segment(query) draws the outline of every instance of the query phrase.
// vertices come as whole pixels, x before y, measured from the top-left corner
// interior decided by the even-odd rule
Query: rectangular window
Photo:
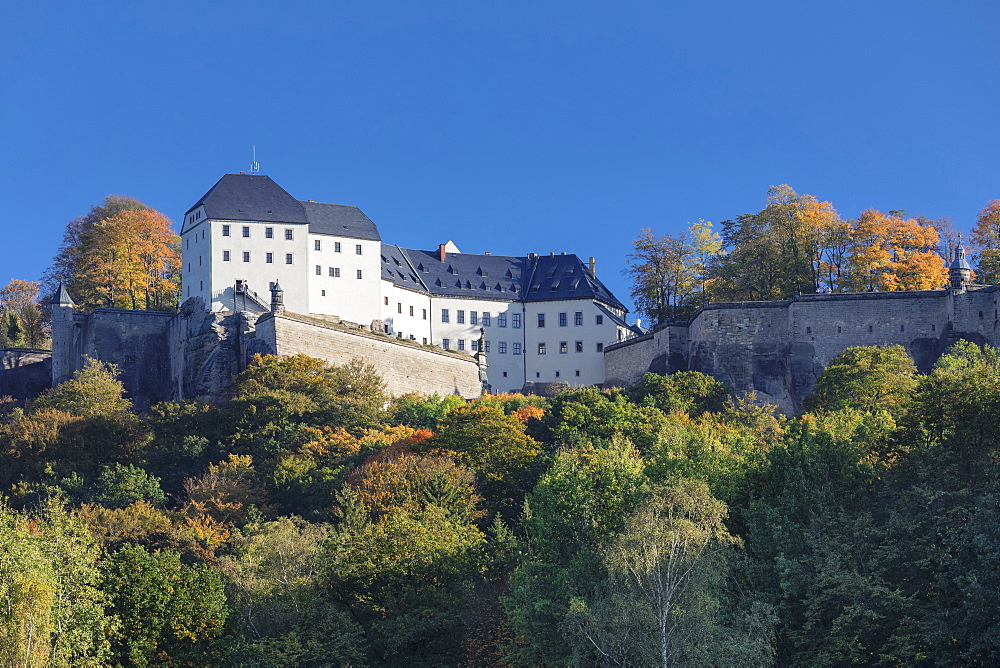
[[[450,340],[446,338],[442,340],[442,347],[447,350],[450,349]]]
[[[489,340],[485,340],[485,352],[489,353],[490,351],[490,342]]]
[[[422,318],[423,320],[427,320],[427,309],[422,309]]]
[[[511,345],[513,345],[512,354],[516,355],[520,355],[521,353],[521,345],[519,342],[515,342]]]
[[[575,344],[575,352],[580,353],[584,352],[583,351],[583,341],[576,341]]]
[[[477,311],[470,311],[469,318],[469,325],[478,325],[478,315]]]
[[[465,324],[465,310],[457,310],[456,315],[456,322],[459,324]]]
[[[402,312],[402,305],[401,303],[397,303],[397,313],[401,314]]]
[[[483,312],[482,315],[482,325],[485,326],[490,326],[491,322],[490,324],[491,317],[489,312]]]
[[[248,263],[250,262],[250,252],[248,251],[243,251],[242,254],[242,258],[243,262]]]
[[[333,267],[335,268],[330,268],[330,275],[333,277],[339,278],[341,276],[339,267]]]
[[[603,352],[603,343],[600,343],[600,342],[596,344],[596,352]]]
[[[568,351],[568,347],[567,342],[563,341],[562,340],[559,344],[559,350],[560,354],[566,354]]]
[[[245,239],[250,237],[250,227],[248,226],[243,226],[242,229],[242,235]]]
[[[315,265],[315,274],[318,276],[322,275],[322,269],[321,265]]]
[[[265,236],[268,240],[273,238],[273,227],[266,227],[265,230]]]
[[[315,240],[314,241],[314,250],[319,251],[321,250],[321,240],[317,239]]]
[[[441,312],[441,321],[442,323],[446,323],[450,322],[450,318],[449,309],[442,309]]]
[[[567,313],[561,311],[558,316],[559,318],[559,327],[563,327],[567,326],[568,322],[567,317]]]
[[[266,255],[266,263],[273,263],[273,253],[271,252],[267,252]]]
[[[223,261],[227,261],[226,262],[230,261],[230,251],[228,250],[223,250]]]
[[[226,237],[230,236],[230,225],[223,225],[222,228],[222,236]]]
[[[545,342],[541,342],[539,343],[538,344],[538,355],[545,355],[546,353],[546,344]]]
[[[358,255],[362,255],[362,246],[361,244],[357,244],[356,247],[356,254]]]
[[[287,240],[293,240],[293,229],[290,228],[286,228],[284,233],[286,241]]]
[[[478,340],[472,340],[471,343],[471,350],[474,352],[478,352],[478,344],[479,344]]]
[[[428,340],[426,339],[428,338],[424,337],[422,339],[422,343],[423,345],[427,345]]]
[[[498,353],[501,354],[506,354],[507,352],[507,346],[506,342],[502,341],[498,343]]]
[[[412,317],[414,316],[414,308],[411,304],[411,306],[409,306],[409,316]]]
[[[507,317],[506,313],[498,313],[497,318],[497,327],[507,328]]]
[[[583,326],[583,312],[577,311],[574,315],[574,326]]]
[[[515,313],[512,316],[512,328],[521,328],[521,314]]]
[[[358,269],[356,272],[356,277],[358,280],[362,280],[363,278],[363,273],[361,269]]]
[[[595,319],[595,323],[598,325],[602,325],[603,323],[603,315],[596,315]]]
[[[540,312],[537,316],[538,327],[540,328],[544,328],[545,326],[545,314]]]
[[[293,254],[289,253],[288,252],[285,256],[285,260],[286,264],[293,264]]]
[[[341,242],[335,242],[334,245],[334,252],[339,253],[341,252]]]

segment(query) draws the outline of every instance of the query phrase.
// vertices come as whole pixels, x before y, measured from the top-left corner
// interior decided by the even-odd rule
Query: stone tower
[[[963,290],[968,286],[971,281],[971,267],[968,262],[966,256],[966,252],[959,239],[954,250],[954,259],[949,267],[949,277],[951,287],[956,290]]]
[[[60,282],[59,287],[50,300],[53,347],[52,366],[52,382],[54,386],[69,379],[79,366],[80,344],[78,331],[74,326],[74,313],[75,305],[64,285]],[[59,346],[54,345],[57,341],[63,344]]]

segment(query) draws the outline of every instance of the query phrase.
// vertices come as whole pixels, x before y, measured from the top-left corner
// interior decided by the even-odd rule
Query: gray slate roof
[[[590,276],[587,266],[575,255],[521,257],[448,253],[443,263],[437,251],[417,250],[382,244],[382,278],[404,287],[443,296],[496,299],[515,301],[537,301],[582,298],[594,299],[620,309],[627,310],[599,280]]]
[[[382,240],[375,224],[358,208],[354,206],[321,203],[305,201],[301,203],[304,207],[309,224],[309,230],[313,233],[333,235],[368,240]]]
[[[266,175],[226,174],[199,200],[187,212],[204,204],[207,217],[220,220],[251,221],[309,224],[309,232],[370,240],[380,240],[377,227],[358,207],[296,200]]]
[[[226,220],[297,223],[308,223],[304,207],[300,201],[296,200],[266,175],[226,174],[210,190],[189,209],[188,212],[204,204],[207,218]]]

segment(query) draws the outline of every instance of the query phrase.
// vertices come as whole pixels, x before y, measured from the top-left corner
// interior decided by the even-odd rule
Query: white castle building
[[[593,257],[586,264],[573,254],[528,255],[521,257],[464,254],[450,241],[434,250],[416,250],[383,243],[377,227],[358,207],[296,200],[266,175],[227,174],[188,210],[182,223],[182,299],[201,297],[212,311],[269,311],[271,289],[280,285],[286,311],[328,320],[340,320],[377,328],[389,336],[474,354],[483,346],[489,362],[489,381],[494,392],[519,391],[528,383],[600,384],[605,381],[604,347],[642,333],[625,322],[627,309],[596,277]]]

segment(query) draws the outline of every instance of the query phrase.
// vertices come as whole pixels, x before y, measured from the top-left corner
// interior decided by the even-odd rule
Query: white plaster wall
[[[297,311],[288,306],[288,291],[285,292],[286,310],[304,314],[335,315],[347,321],[366,325],[380,316],[380,262],[381,242],[329,235],[309,234],[307,257],[302,269],[308,281],[309,303],[306,311]],[[331,268],[339,269],[340,277],[330,275]],[[362,252],[358,254],[355,249],[359,244]],[[316,241],[320,241],[320,249],[316,250]],[[336,251],[336,243],[340,243],[340,252]],[[361,280],[357,277],[361,270]]]
[[[600,310],[593,300],[556,300],[540,302],[526,302],[525,307],[525,347],[527,374],[527,382],[565,382],[571,385],[588,385],[604,383],[605,375],[603,347],[618,341],[618,327],[611,318]],[[575,312],[582,312],[583,325],[576,325]],[[538,327],[538,316],[541,312],[545,317],[545,327]],[[566,326],[560,326],[559,313],[566,313]],[[545,354],[539,354],[539,343],[545,343]],[[576,352],[576,341],[582,342],[582,352]],[[561,352],[562,342],[566,343],[566,352]],[[603,316],[601,325],[597,323],[598,316]],[[598,343],[602,344],[602,350],[598,350]]]
[[[263,303],[260,307],[248,300],[245,309],[255,311],[266,309],[270,301],[270,283],[277,280],[283,289],[286,309],[293,312],[308,312],[308,287],[306,271],[308,235],[305,224],[296,224],[214,220],[208,219],[194,226],[182,236],[183,283],[182,288],[184,298],[202,296],[212,311],[244,310],[243,300],[234,301],[234,286],[237,279],[245,280],[252,291],[258,294]],[[285,229],[293,229],[293,240],[285,240]],[[242,237],[243,226],[250,227],[250,237]],[[223,236],[223,225],[229,225],[230,236]],[[265,230],[272,227],[274,237],[267,239]],[[249,262],[243,262],[243,251],[250,252]],[[292,264],[286,264],[286,253],[292,253]],[[231,253],[229,261],[223,261],[225,249]],[[265,256],[268,252],[272,253],[272,262],[268,263]]]
[[[194,297],[200,297],[204,299],[206,304],[211,304],[211,269],[212,245],[211,224],[209,220],[203,218],[195,221],[196,210],[189,214],[185,220],[181,237],[182,273],[182,301]]]
[[[380,319],[384,322],[385,332],[398,338],[415,341],[422,344],[438,344],[434,341],[431,331],[431,320],[433,311],[429,294],[401,288],[390,281],[382,280],[383,293]]]
[[[524,355],[514,355],[514,342],[524,346],[524,328],[514,328],[512,314],[521,312],[521,304],[517,302],[494,300],[459,298],[435,296],[431,298],[432,309],[431,328],[434,343],[441,346],[446,338],[451,349],[459,350],[460,341],[464,341],[465,352],[472,354],[472,341],[480,338],[480,328],[485,329],[485,338],[488,344],[487,361],[489,365],[488,376],[494,392],[519,391],[524,385]],[[442,322],[442,309],[449,309],[449,322]],[[490,313],[489,325],[483,325],[483,313]],[[501,314],[506,317],[506,327],[500,327]],[[501,342],[506,343],[506,353],[500,353]],[[464,323],[459,322],[459,311],[464,311]],[[476,324],[472,324],[472,312],[476,314]]]

